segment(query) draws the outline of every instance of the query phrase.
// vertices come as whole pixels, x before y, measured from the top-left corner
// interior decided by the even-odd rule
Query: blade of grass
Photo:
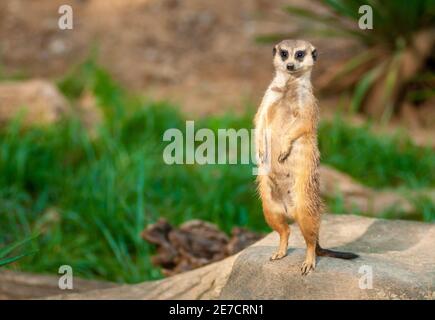
[[[33,235],[35,236],[28,237],[22,240],[9,245],[1,249],[0,250],[0,258],[3,258],[14,250],[23,245],[29,242],[37,237],[37,235]]]
[[[0,259],[0,267],[14,262],[17,261],[22,258],[33,254],[37,252],[38,251],[31,251],[31,252],[20,254],[16,256],[11,257],[2,259]]]

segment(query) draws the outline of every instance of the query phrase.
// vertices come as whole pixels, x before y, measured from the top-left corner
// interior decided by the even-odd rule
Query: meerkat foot
[[[281,259],[287,255],[285,251],[279,251],[275,252],[270,258],[270,261],[278,260]]]
[[[302,275],[308,275],[311,271],[315,269],[315,261],[309,260],[305,260],[302,265],[301,267],[301,271]]]

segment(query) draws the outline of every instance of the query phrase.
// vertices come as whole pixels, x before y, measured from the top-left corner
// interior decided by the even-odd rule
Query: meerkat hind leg
[[[290,233],[290,228],[287,222],[287,219],[284,212],[276,212],[269,210],[265,208],[264,212],[266,220],[270,227],[278,233],[280,238],[279,243],[279,247],[277,251],[270,257],[270,260],[277,260],[282,258],[287,255],[288,241]]]
[[[301,267],[301,271],[302,275],[306,275],[316,268],[316,246],[318,237],[319,225],[318,219],[314,216],[307,212],[299,212],[297,220],[298,223],[307,246],[306,253],[306,257]]]

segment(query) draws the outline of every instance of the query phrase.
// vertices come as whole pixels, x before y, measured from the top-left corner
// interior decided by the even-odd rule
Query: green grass
[[[435,153],[430,147],[424,148],[415,146],[408,137],[401,134],[377,136],[370,132],[370,126],[352,127],[345,124],[338,116],[333,122],[322,122],[319,129],[319,144],[322,154],[322,162],[330,165],[353,176],[366,185],[375,188],[392,187],[427,188],[435,186]]]
[[[59,83],[59,87],[73,102],[85,89],[93,91],[104,114],[104,121],[91,137],[78,120],[68,119],[51,126],[36,128],[22,128],[18,120],[0,130],[0,243],[11,243],[32,234],[40,235],[31,245],[37,253],[15,262],[11,267],[29,271],[56,274],[60,264],[72,265],[75,276],[133,283],[162,277],[159,270],[150,264],[151,247],[139,237],[146,225],[163,216],[176,225],[190,219],[204,219],[216,223],[228,233],[235,224],[261,231],[269,230],[262,217],[261,207],[256,195],[251,165],[165,165],[162,159],[163,144],[162,133],[169,128],[185,129],[185,120],[174,107],[162,102],[147,102],[143,99],[130,96],[103,71],[90,61],[74,71]],[[367,133],[367,128],[351,128],[338,120],[332,124],[323,123],[320,129],[320,144],[322,151],[322,161],[337,167],[370,186],[411,188],[418,187],[434,187],[435,157],[434,152],[413,146],[409,141],[403,142],[395,138],[377,137]],[[195,128],[251,128],[253,109],[242,116],[228,115],[204,118],[195,123]],[[434,221],[434,205],[427,201],[417,220]]]
[[[0,247],[0,267],[6,265],[11,264],[26,256],[33,254],[34,252],[14,253],[17,249],[21,247],[26,245],[28,243],[33,239],[33,237],[29,237],[19,241],[9,244],[3,247]]]

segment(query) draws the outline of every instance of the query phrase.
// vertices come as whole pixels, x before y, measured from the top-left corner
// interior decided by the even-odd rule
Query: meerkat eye
[[[296,52],[295,55],[295,59],[301,60],[303,59],[305,55],[305,51],[300,50]]]
[[[288,51],[286,50],[281,50],[280,53],[280,55],[283,60],[287,59],[288,55]]]

